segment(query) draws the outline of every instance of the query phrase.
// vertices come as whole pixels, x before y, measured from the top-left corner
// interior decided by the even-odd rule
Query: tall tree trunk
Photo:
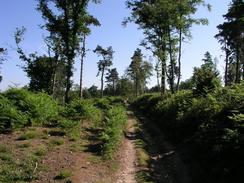
[[[157,81],[158,91],[160,91],[160,87],[159,74],[157,70]]]
[[[83,97],[83,68],[84,60],[86,53],[86,46],[85,44],[86,40],[86,36],[84,33],[82,43],[81,61],[80,70],[80,99],[84,98]]]
[[[113,79],[113,96],[115,96],[115,81]]]
[[[159,74],[160,71],[159,66],[160,62],[160,58],[158,58],[158,60],[156,64],[157,64],[156,67],[156,71],[157,83],[158,91],[159,93],[161,89],[160,82],[160,72]]]
[[[175,75],[175,70],[174,66],[175,68],[173,57],[173,52],[172,45],[171,34],[170,27],[168,27],[168,31],[169,47],[170,63],[171,67],[170,65],[170,78],[169,76],[170,86],[171,92],[173,95],[174,91],[174,82],[175,78],[174,73]]]
[[[58,59],[59,57],[57,53],[55,53],[54,61],[53,66],[53,71],[52,75],[53,73],[52,80],[52,98],[55,99],[56,97],[55,93],[56,85],[57,70]]]
[[[224,74],[225,82],[225,86],[228,86],[229,84],[228,77],[229,63],[229,52],[227,48],[227,42],[225,39],[225,56],[226,54],[225,63],[225,76]]]
[[[178,63],[178,68],[179,66],[178,71],[178,75],[177,86],[176,87],[177,91],[179,91],[179,87],[181,78],[181,62],[182,48],[182,30],[180,27],[179,34],[179,48]]]
[[[136,77],[135,84],[135,96],[138,97],[138,79]]]
[[[67,65],[66,68],[66,83],[65,98],[65,103],[69,103],[70,101],[69,93],[72,86],[71,78],[72,76],[72,60],[69,60]]]
[[[161,61],[161,68],[162,66],[161,73],[161,95],[162,97],[165,93],[166,89],[166,60],[165,55],[164,57]]]
[[[235,83],[240,83],[240,51],[239,53],[240,49],[239,51],[239,45],[236,50],[236,74]]]
[[[103,98],[103,90],[104,80],[103,82],[104,74],[104,68],[102,69],[101,82],[101,98]]]
[[[70,46],[69,38],[70,34],[70,29],[68,17],[68,13],[67,0],[64,0],[65,5],[64,6],[64,22],[65,26],[64,28],[66,32],[66,35],[64,36],[65,48],[65,55],[67,59],[66,72],[66,81],[65,98],[65,103],[69,103],[69,93],[72,85],[70,80],[72,76],[72,68],[73,58],[70,53],[71,53]]]

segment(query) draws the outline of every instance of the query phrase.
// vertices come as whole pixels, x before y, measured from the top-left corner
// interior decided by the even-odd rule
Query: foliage
[[[58,116],[58,106],[56,102],[52,100],[52,98],[48,95],[44,93],[33,93],[23,89],[13,89],[15,88],[7,90],[4,94],[3,94],[6,98],[12,102],[12,103],[20,112],[28,117],[28,122],[31,123],[35,124],[40,125],[44,123],[50,119]]]
[[[12,183],[21,182],[28,182],[32,181],[36,179],[36,176],[34,172],[33,171],[35,168],[35,163],[38,161],[36,157],[30,156],[27,157],[18,162],[11,159],[10,159],[8,163],[4,163],[0,168],[0,182]]]
[[[119,81],[119,75],[116,68],[112,68],[114,69],[110,69],[107,74],[106,79],[107,84],[108,82],[108,87],[109,85],[112,89],[112,95],[115,95],[118,81]]]
[[[44,91],[50,94],[52,94],[53,86],[53,76],[55,71],[55,67],[54,66],[57,60],[53,57],[44,55],[42,56],[38,56],[37,53],[32,53],[28,55],[26,55],[20,45],[21,41],[23,40],[23,36],[26,30],[23,26],[22,28],[17,28],[15,34],[15,40],[17,47],[17,51],[19,55],[20,61],[21,59],[24,63],[25,64],[21,64],[21,69],[22,68],[24,72],[26,72],[28,78],[30,79],[29,88],[32,91]]]
[[[104,78],[105,71],[109,69],[108,68],[112,65],[112,61],[114,52],[112,48],[112,46],[108,47],[107,49],[102,47],[99,44],[94,51],[94,53],[97,53],[97,55],[102,57],[102,59],[97,63],[98,65],[98,73],[97,75],[98,77],[101,72],[101,97],[103,97]]]
[[[2,62],[6,60],[5,56],[7,51],[5,48],[1,48],[0,46],[0,66],[4,63]],[[2,81],[2,77],[0,74],[0,83]],[[1,70],[1,66],[0,68]],[[1,75],[1,71],[0,73]]]
[[[243,27],[244,23],[244,2],[241,0],[232,0],[227,13],[222,16],[226,19],[224,23],[217,26],[219,33],[215,36],[219,41],[222,46],[222,49],[225,53],[225,63],[226,61],[225,68],[225,86],[229,85],[233,83],[240,83],[241,79],[243,79],[243,66],[244,64],[243,59],[244,61],[243,54],[243,35],[244,31]]]
[[[120,96],[125,96],[127,97],[132,95],[133,91],[133,84],[131,80],[125,77],[122,77],[118,82],[116,94]]]
[[[207,24],[207,19],[202,18],[198,19],[194,18],[193,16],[197,11],[199,5],[207,6],[209,10],[211,5],[207,5],[203,0],[192,0],[194,1],[186,0],[176,1],[173,3],[169,0],[157,0],[153,1],[149,0],[127,0],[126,2],[127,8],[132,9],[131,16],[126,19],[124,23],[133,22],[139,25],[139,28],[142,29],[145,35],[145,39],[141,44],[147,48],[145,49],[150,49],[153,53],[159,60],[161,65],[161,81],[162,93],[164,93],[166,88],[165,83],[167,75],[170,86],[171,91],[174,92],[174,88],[178,88],[180,82],[181,74],[181,62],[182,40],[191,38],[191,33],[190,29],[193,24]],[[176,76],[178,79],[176,87],[174,86]],[[166,63],[169,57],[169,64]]]
[[[216,68],[216,66],[213,62],[211,54],[208,52],[206,52],[204,56],[205,57],[203,60],[204,64],[202,64],[200,68],[194,68],[194,71],[192,79],[193,89],[195,94],[198,95],[205,95],[210,92],[213,92],[217,88],[221,86],[221,82],[219,76],[219,74]]]
[[[18,136],[18,140],[29,140],[37,137],[38,135],[39,134],[35,131],[28,131],[24,133],[19,137]]]
[[[24,114],[17,110],[17,109],[11,101],[6,98],[1,94],[0,95],[0,133],[6,131],[6,130],[10,130],[24,126],[27,122],[27,115]]]
[[[49,0],[39,0],[38,6],[38,10],[42,13],[42,17],[46,20],[45,29],[50,32],[51,38],[55,38],[53,39],[54,43],[57,38],[60,42],[60,48],[57,54],[61,54],[63,59],[65,60],[65,85],[66,83],[65,90],[65,102],[67,103],[70,101],[69,94],[72,84],[71,78],[73,75],[73,65],[77,54],[80,48],[80,41],[84,41],[82,35],[90,33],[89,24],[99,25],[99,21],[88,13],[87,8],[90,0],[79,1],[75,0],[64,1],[56,0],[53,1]],[[97,2],[96,0],[93,1]]]
[[[138,98],[133,102],[133,106],[135,107],[152,119],[152,120],[164,133],[168,139],[175,143],[180,143],[191,140],[193,147],[193,151],[197,157],[201,159],[204,166],[211,167],[206,170],[213,177],[218,176],[219,180],[226,182],[230,180],[237,180],[241,177],[241,168],[243,148],[243,124],[244,120],[243,116],[244,100],[244,85],[243,84],[223,88],[219,88],[212,93],[209,93],[204,96],[196,96],[190,91],[181,91],[173,95],[167,95],[163,98],[156,95],[145,95]],[[223,174],[223,169],[229,170]],[[235,171],[238,166],[240,171]],[[231,176],[235,174],[235,177]]]
[[[124,108],[120,106],[116,106],[118,107],[113,107],[106,112],[106,116],[105,120],[104,129],[100,135],[100,139],[103,143],[102,150],[103,148],[103,153],[105,158],[109,159],[113,158],[113,156],[117,149],[123,136],[123,130],[124,130],[127,119],[126,112]]]
[[[95,123],[99,123],[102,119],[102,114],[100,110],[95,107],[93,101],[91,100],[73,100],[65,109],[65,113],[63,114],[67,117],[74,119],[86,119],[90,120]]]
[[[152,66],[149,62],[145,61],[143,61],[143,56],[140,49],[137,49],[134,53],[131,59],[132,59],[132,61],[128,68],[126,72],[127,72],[126,74],[130,77],[134,84],[135,92],[134,90],[135,96],[139,96],[137,95],[144,93],[145,88],[148,80],[152,74]]]

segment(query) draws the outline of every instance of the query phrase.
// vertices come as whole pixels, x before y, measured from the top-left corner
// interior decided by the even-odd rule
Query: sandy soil
[[[135,131],[134,130],[134,120],[130,119],[128,121],[128,125],[126,134],[126,138],[124,144],[123,143],[123,148],[120,153],[121,153],[120,162],[121,165],[117,175],[118,177],[117,183],[136,183],[135,177],[136,173],[136,152],[134,144]]]

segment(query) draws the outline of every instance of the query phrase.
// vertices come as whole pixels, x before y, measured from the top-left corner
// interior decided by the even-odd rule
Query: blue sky
[[[0,83],[0,89],[4,90],[10,86],[23,86],[28,83],[28,79],[25,74],[18,65],[21,65],[21,61],[19,60],[15,50],[14,36],[13,35],[16,27],[26,26],[27,30],[24,41],[22,45],[27,54],[36,51],[41,54],[45,54],[46,50],[43,40],[45,32],[38,27],[44,24],[40,13],[36,11],[36,0],[2,0],[0,3],[0,16],[2,21],[0,21],[0,47],[4,47],[8,49],[8,55],[7,60],[3,65],[1,71],[4,80]],[[123,75],[124,71],[131,61],[130,59],[135,49],[139,46],[140,42],[143,38],[142,32],[138,30],[136,25],[130,23],[125,29],[121,24],[124,18],[130,14],[129,10],[125,8],[125,0],[102,0],[101,4],[95,5],[93,4],[89,6],[89,12],[100,20],[101,27],[92,27],[92,34],[88,37],[87,46],[92,51],[98,44],[105,47],[112,46],[115,52],[113,66],[117,68],[120,74]],[[201,65],[201,60],[205,52],[208,51],[215,57],[219,59],[218,69],[222,71],[224,66],[222,53],[220,49],[220,46],[214,36],[217,32],[216,26],[224,21],[222,15],[226,13],[231,0],[207,0],[212,6],[212,11],[210,12],[203,8],[199,8],[198,13],[194,16],[199,17],[205,17],[209,19],[209,26],[192,26],[192,32],[193,38],[190,42],[183,45],[182,68],[183,81],[192,75],[193,67]],[[94,84],[99,86],[99,78],[96,77],[97,71],[97,62],[99,58],[91,51],[89,51],[85,60],[84,69],[84,86],[88,87]],[[75,70],[74,77],[74,83],[79,83],[79,60],[77,60],[74,66]],[[152,76],[150,86],[156,85],[156,79]],[[151,52],[144,52],[145,56],[149,58]]]

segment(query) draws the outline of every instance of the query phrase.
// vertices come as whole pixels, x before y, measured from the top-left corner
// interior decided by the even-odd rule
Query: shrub
[[[61,127],[65,132],[71,141],[75,141],[79,139],[81,130],[81,122],[79,121],[74,121],[66,119],[60,122],[59,127]]]
[[[172,95],[167,95],[163,98],[158,98],[154,95],[145,95],[138,98],[134,101],[133,105],[139,110],[150,117],[152,122],[156,124],[172,142],[180,143],[191,139],[193,149],[196,156],[202,161],[201,163],[207,167],[213,167],[211,168],[207,168],[208,175],[222,177],[220,182],[232,182],[241,178],[241,173],[243,170],[243,150],[244,141],[243,137],[244,133],[244,83],[240,84],[231,86],[230,87],[220,88],[212,93],[206,93],[203,95],[198,96],[189,91],[182,91]]]
[[[27,116],[19,111],[17,109],[12,102],[2,95],[0,93],[0,133],[6,131],[6,129],[12,130],[13,129],[24,126],[27,122]]]
[[[58,106],[56,102],[48,95],[44,93],[33,93],[23,89],[10,89],[3,94],[7,99],[11,101],[11,102],[16,108],[19,111],[28,118],[28,122],[34,123],[38,125],[41,125],[47,121],[51,118],[56,117],[58,114]]]
[[[71,176],[73,174],[69,171],[67,170],[64,170],[60,171],[59,175],[57,175],[54,179],[58,180],[62,180],[67,178]]]
[[[118,107],[113,107],[109,110],[107,111],[106,116],[106,120],[104,125],[104,129],[100,135],[100,139],[103,143],[103,153],[104,157],[108,159],[112,158],[117,149],[121,139],[123,136],[123,130],[124,130],[127,119],[127,117],[126,112],[124,108],[120,106],[116,106]]]
[[[109,98],[104,98],[100,99],[95,99],[94,102],[94,106],[95,106],[102,110],[107,110],[111,108],[111,105],[109,100],[107,99]]]
[[[102,119],[102,115],[101,111],[94,106],[92,100],[74,100],[76,101],[72,101],[71,104],[66,107],[66,112],[65,110],[64,116],[75,119],[86,119],[90,120],[95,123],[97,123],[101,121]]]

